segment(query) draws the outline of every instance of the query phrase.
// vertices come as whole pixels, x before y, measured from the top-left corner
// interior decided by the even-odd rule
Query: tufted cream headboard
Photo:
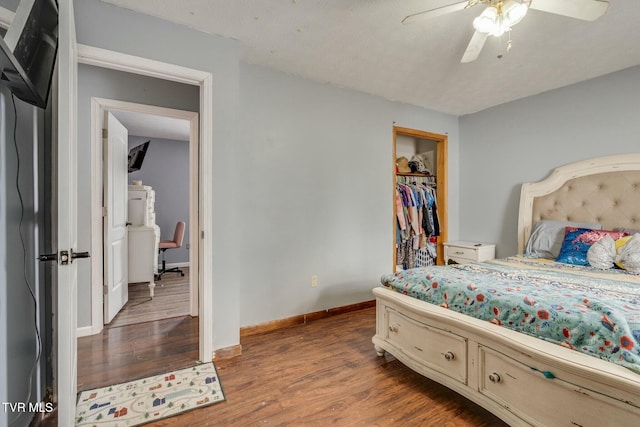
[[[522,185],[518,226],[518,253],[522,253],[531,232],[532,227],[538,220],[556,220],[585,222],[602,224],[605,229],[612,229],[616,227],[624,227],[640,229],[640,153],[635,153],[598,158],[574,163],[557,168],[545,180],[534,183],[526,183]]]

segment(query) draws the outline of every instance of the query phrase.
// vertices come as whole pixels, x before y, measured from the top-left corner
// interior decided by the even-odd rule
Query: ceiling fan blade
[[[486,41],[488,34],[475,31],[467,48],[461,60],[461,63],[466,63],[471,62],[477,59]]]
[[[531,9],[539,10],[545,12],[561,15],[577,19],[588,21],[593,21],[603,15],[607,10],[609,5],[609,1],[597,0],[532,0],[530,6]]]
[[[467,7],[470,2],[466,0],[454,4],[433,9],[425,11],[410,15],[406,17],[402,20],[402,24],[409,24],[432,18],[454,12],[461,10]]]

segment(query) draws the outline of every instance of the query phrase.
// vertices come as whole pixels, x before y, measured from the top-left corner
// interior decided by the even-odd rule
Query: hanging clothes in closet
[[[437,237],[440,233],[434,177],[398,176],[396,186],[396,264],[404,269],[435,265],[437,254],[436,249]]]

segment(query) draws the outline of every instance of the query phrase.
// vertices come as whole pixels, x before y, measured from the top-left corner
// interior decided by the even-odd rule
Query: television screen
[[[129,150],[128,159],[128,172],[130,173],[134,171],[140,170],[142,164],[150,143],[150,141],[146,142],[133,148]]]
[[[11,91],[19,98],[28,103],[45,109],[49,94],[58,44],[58,9],[56,0],[21,0],[19,4],[12,22],[4,37],[0,39],[0,82],[8,86]]]

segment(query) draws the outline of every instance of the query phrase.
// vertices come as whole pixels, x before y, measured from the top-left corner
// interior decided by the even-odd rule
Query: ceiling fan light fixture
[[[474,19],[473,24],[474,28],[479,32],[487,34],[492,34],[499,25],[498,14],[498,10],[492,6],[488,6],[479,16]]]
[[[488,6],[479,16],[474,19],[473,24],[474,28],[479,32],[492,35],[498,37],[510,30],[512,26],[520,22],[525,16],[528,10],[528,3],[515,0],[509,0],[505,1],[498,1],[495,6]]]
[[[522,21],[528,12],[529,8],[539,11],[586,21],[593,21],[605,14],[611,1],[607,0],[449,0],[449,3],[455,1],[455,3],[427,10],[407,16],[402,20],[403,24],[415,22],[419,19],[432,18],[470,8],[479,4],[484,6],[484,10],[473,21],[474,33],[461,60],[462,64],[476,60],[489,36],[499,37],[508,32],[509,38],[507,45],[508,52],[512,45],[510,35],[512,27]]]
[[[509,0],[504,3],[502,7],[503,25],[510,27],[517,24],[524,18],[528,11],[528,4],[514,0]]]

